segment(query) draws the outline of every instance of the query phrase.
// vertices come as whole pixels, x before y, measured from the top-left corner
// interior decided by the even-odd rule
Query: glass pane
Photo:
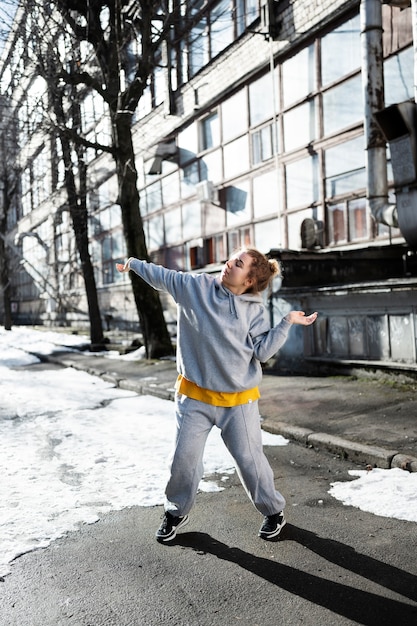
[[[248,183],[241,183],[238,185],[231,186],[226,188],[226,201],[227,223],[228,226],[244,222],[250,220],[251,216],[250,208],[249,185]]]
[[[221,148],[212,152],[205,154],[203,158],[200,161],[200,180],[210,180],[214,182],[219,182],[223,179],[222,158],[222,153]]]
[[[182,197],[186,197],[195,193],[195,185],[200,181],[199,172],[198,162],[196,161],[184,167],[180,170],[181,182],[181,193]]]
[[[197,154],[198,150],[198,139],[197,124],[192,124],[186,128],[178,134],[178,138],[177,140],[178,144],[179,158],[180,166],[195,158]]]
[[[357,200],[351,201],[348,204],[349,228],[349,238],[351,242],[359,239],[367,239],[370,235],[369,220],[368,216],[366,198],[362,198]]]
[[[189,41],[188,55],[189,61],[189,69],[190,77],[194,76],[203,66],[207,64],[209,60],[208,49],[207,24],[206,18],[203,18],[191,31]]]
[[[384,63],[384,78],[385,100],[386,106],[413,98],[413,86],[414,82],[413,73],[413,49],[411,47],[388,59]]]
[[[314,47],[311,45],[283,63],[282,68],[284,106],[286,107],[292,103],[305,97],[311,93],[315,88],[316,84],[314,60]]]
[[[225,178],[230,178],[238,174],[249,170],[250,165],[249,162],[249,153],[248,136],[244,136],[239,139],[234,141],[231,143],[224,146],[224,169]]]
[[[324,131],[325,135],[332,134],[341,129],[361,121],[364,115],[363,110],[363,101],[361,76],[358,75],[335,87],[329,90],[323,94],[323,117]]]
[[[160,181],[157,182],[147,187],[146,189],[147,207],[148,213],[155,211],[162,207],[162,197]]]
[[[243,33],[246,27],[250,25],[253,21],[259,17],[259,9],[258,0],[236,0],[235,4],[236,6],[236,12],[237,34],[239,36]]]
[[[227,100],[222,105],[222,131],[223,141],[227,141],[241,134],[247,130],[248,124],[248,116],[247,107],[246,90],[242,90]]]
[[[211,148],[220,144],[220,129],[219,118],[217,112],[204,119],[201,123],[201,149],[206,150]]]
[[[113,259],[120,259],[125,257],[126,253],[126,247],[124,237],[121,230],[112,233],[113,245]]]
[[[255,218],[271,214],[277,214],[279,210],[279,200],[278,177],[276,171],[272,171],[253,179],[253,193],[254,215]]]
[[[275,124],[275,133],[274,133],[274,124],[270,124],[251,134],[252,152],[252,160],[253,164],[268,160],[278,151],[279,138],[278,133],[278,124]]]
[[[274,71],[274,76],[272,77],[270,72],[266,74],[256,81],[249,85],[250,120],[250,125],[253,127],[266,120],[273,117],[274,113],[273,83],[274,84],[277,91],[278,80],[277,79],[277,70]],[[275,102],[278,102],[277,97]]]
[[[299,106],[284,114],[283,118],[284,126],[284,150],[289,151],[308,144],[316,138],[315,133],[315,101],[312,100]]]
[[[288,248],[294,250],[300,249],[301,245],[301,226],[304,219],[312,217],[312,211],[310,208],[303,211],[298,211],[294,213],[288,214],[287,219],[288,243]]]
[[[335,244],[345,242],[347,241],[347,235],[345,213],[345,206],[342,202],[341,204],[328,206],[327,211],[328,234],[329,244]]]
[[[254,237],[255,239],[254,243],[255,247],[265,254],[272,249],[281,247],[279,228],[279,222],[277,218],[273,220],[269,220],[265,222],[259,222],[254,224]]]
[[[211,49],[211,59],[218,54],[226,47],[233,42],[233,28],[234,24],[233,15],[233,3],[229,0],[221,0],[212,10],[210,16],[210,27]]]
[[[330,198],[337,195],[366,187],[366,175],[364,163],[364,138],[361,136],[329,149],[325,151],[326,189],[326,196]]]
[[[148,235],[147,242],[149,249],[155,249],[160,247],[164,245],[164,239],[163,218],[161,214],[152,218],[148,222]]]
[[[319,199],[318,184],[318,161],[316,155],[290,164],[286,165],[286,186],[287,208],[290,209],[303,205],[310,205]]]
[[[183,205],[183,239],[187,241],[201,236],[201,208],[199,202],[194,202]]]
[[[175,202],[179,199],[180,195],[179,190],[179,180],[178,173],[176,172],[162,179],[162,192],[164,205],[166,205]]]
[[[181,210],[178,208],[173,210],[166,212],[164,216],[165,226],[165,242],[169,245],[177,242],[181,240]]]
[[[321,60],[322,84],[326,85],[344,76],[361,67],[360,19],[360,15],[357,15],[321,39]]]

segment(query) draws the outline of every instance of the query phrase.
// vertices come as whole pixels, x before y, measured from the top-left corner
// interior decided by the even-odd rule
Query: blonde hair
[[[268,286],[273,278],[277,276],[281,276],[281,266],[277,259],[268,259],[265,255],[254,248],[244,248],[240,251],[245,252],[253,259],[249,271],[248,278],[254,281],[247,291],[249,293],[258,293],[264,291]]]

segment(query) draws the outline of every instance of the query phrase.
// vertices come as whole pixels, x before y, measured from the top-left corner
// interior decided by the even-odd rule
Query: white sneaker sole
[[[179,524],[172,529],[171,534],[165,537],[161,536],[156,533],[156,537],[159,542],[168,542],[174,539],[178,530],[183,527],[189,523],[189,519],[188,515],[185,515],[183,519],[179,522]]]
[[[286,522],[285,517],[282,522],[277,528],[276,530],[270,533],[264,533],[260,531],[258,534],[258,536],[265,540],[269,540],[274,539],[279,536],[279,535],[286,524]]]

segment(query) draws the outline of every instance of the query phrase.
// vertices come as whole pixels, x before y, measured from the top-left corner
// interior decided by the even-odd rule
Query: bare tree
[[[7,238],[8,225],[11,211],[17,195],[16,193],[18,177],[13,161],[13,155],[16,150],[16,138],[17,134],[16,123],[10,114],[10,109],[7,101],[4,97],[0,96],[0,155],[9,155],[9,158],[0,158],[0,287],[2,294],[4,319],[3,323],[5,330],[11,330],[12,326],[11,294],[10,266],[13,256],[13,252]]]
[[[155,64],[155,57],[169,30],[169,24],[173,17],[161,3],[114,0],[105,1],[99,0],[56,0],[56,4],[67,25],[66,33],[70,32],[78,46],[84,42],[94,56],[94,61],[90,58],[85,62],[79,61],[62,71],[60,78],[68,85],[83,85],[99,94],[107,105],[111,121],[112,143],[108,148],[114,159],[118,182],[118,202],[121,208],[124,235],[128,255],[149,260],[140,211],[140,200],[137,185],[137,173],[132,135],[132,121],[136,109]],[[158,357],[172,354],[173,350],[163,313],[162,306],[157,292],[134,274],[130,273],[132,287],[148,357]],[[135,58],[129,53],[129,46],[135,40],[141,52]]]
[[[65,131],[69,122],[74,132],[80,132],[81,126],[81,114],[79,97],[75,90],[71,90],[69,107],[65,107],[65,87],[58,82],[53,49],[49,48],[46,58],[42,58],[43,46],[37,46],[38,56],[38,67],[41,75],[45,78],[62,150],[62,157],[65,169],[65,183],[69,212],[71,217],[76,244],[80,259],[87,300],[90,325],[90,336],[92,349],[96,349],[105,343],[103,328],[92,261],[89,249],[87,195],[87,168],[84,156],[85,148],[81,143],[75,143],[74,150],[70,137],[73,135]],[[77,169],[77,177],[73,170]],[[76,161],[74,165],[74,153]]]

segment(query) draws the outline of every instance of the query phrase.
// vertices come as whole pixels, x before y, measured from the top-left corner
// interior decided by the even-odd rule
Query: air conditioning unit
[[[301,236],[301,248],[312,249],[319,247],[321,248],[324,247],[323,239],[323,235],[324,227],[323,222],[311,218],[307,218],[302,221],[300,234]]]
[[[206,202],[215,204],[218,203],[218,192],[214,185],[212,181],[206,180],[196,183],[196,190],[197,198],[202,202]]]

